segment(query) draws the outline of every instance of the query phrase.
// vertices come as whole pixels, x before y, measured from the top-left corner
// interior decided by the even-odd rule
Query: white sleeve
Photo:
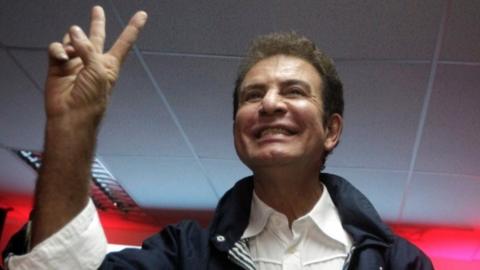
[[[34,269],[38,270],[55,269],[97,269],[102,262],[107,252],[107,243],[106,238],[93,202],[90,199],[87,206],[71,221],[57,232],[34,247],[31,251],[24,255],[18,256],[8,256],[6,264],[8,270],[21,270]]]

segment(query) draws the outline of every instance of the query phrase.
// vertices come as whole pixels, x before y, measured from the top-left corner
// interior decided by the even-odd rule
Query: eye
[[[249,102],[257,101],[263,98],[263,91],[261,91],[257,89],[252,89],[245,91],[243,95],[242,101]]]
[[[292,86],[287,88],[286,94],[290,96],[305,96],[306,93],[304,89],[300,87],[296,86]]]

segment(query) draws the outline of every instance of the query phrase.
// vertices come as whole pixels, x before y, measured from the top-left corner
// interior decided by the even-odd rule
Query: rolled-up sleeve
[[[71,221],[60,230],[34,247],[31,251],[24,255],[12,255],[7,258],[6,265],[8,270],[27,270],[35,269],[39,270],[48,269],[97,269],[101,264],[107,252],[107,241],[95,207],[90,199],[87,206]]]

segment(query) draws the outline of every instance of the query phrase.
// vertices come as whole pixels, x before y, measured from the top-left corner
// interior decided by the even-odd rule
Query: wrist
[[[69,116],[55,117],[47,117],[45,134],[44,157],[44,161],[49,164],[51,160],[57,161],[62,160],[67,163],[69,162],[78,164],[82,167],[89,168],[94,155],[96,144],[96,138],[98,129],[98,125],[90,119],[76,115],[67,115]]]
[[[46,130],[47,134],[52,133],[61,133],[64,135],[69,135],[74,136],[78,133],[84,133],[81,135],[86,135],[90,132],[92,136],[96,136],[96,135],[101,117],[89,115],[85,113],[71,113],[57,116],[47,116],[46,125]]]

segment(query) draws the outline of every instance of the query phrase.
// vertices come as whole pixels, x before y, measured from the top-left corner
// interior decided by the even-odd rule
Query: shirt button
[[[287,253],[289,254],[293,254],[297,252],[297,249],[295,247],[291,247],[287,249]]]
[[[279,227],[282,225],[282,221],[280,217],[274,216],[272,221],[273,221],[274,226]]]

